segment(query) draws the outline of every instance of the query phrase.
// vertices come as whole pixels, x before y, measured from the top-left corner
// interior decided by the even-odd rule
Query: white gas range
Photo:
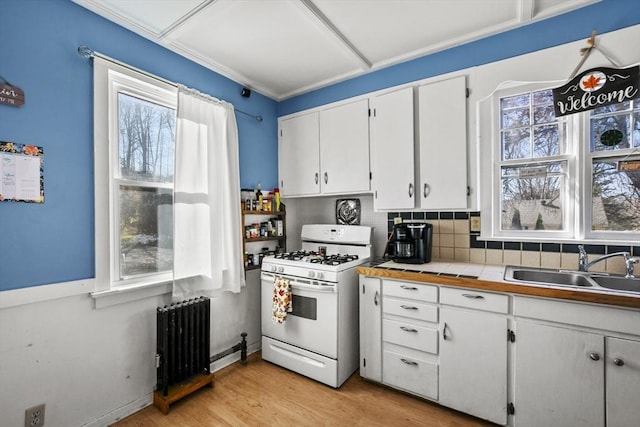
[[[264,257],[261,274],[262,342],[262,358],[333,387],[339,387],[359,366],[358,353],[358,278],[355,267],[369,261],[371,254],[371,227],[345,225],[314,224],[303,226],[301,235],[302,245],[301,251]],[[281,324],[271,319],[275,278],[287,279],[291,287],[292,299],[292,310]]]

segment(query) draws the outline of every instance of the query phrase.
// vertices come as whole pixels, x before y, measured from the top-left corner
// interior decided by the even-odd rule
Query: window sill
[[[160,281],[162,282],[139,284],[141,285],[113,288],[108,290],[95,292],[91,293],[94,303],[94,307],[98,309],[148,298],[171,293],[173,285],[171,281]]]

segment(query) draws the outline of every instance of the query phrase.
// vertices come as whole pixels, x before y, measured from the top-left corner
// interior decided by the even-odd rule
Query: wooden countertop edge
[[[490,281],[460,277],[444,276],[426,273],[404,271],[382,268],[358,266],[356,272],[362,275],[429,283],[459,287],[524,295],[584,302],[633,308],[640,308],[640,298],[616,294],[592,292],[575,289],[560,289]]]

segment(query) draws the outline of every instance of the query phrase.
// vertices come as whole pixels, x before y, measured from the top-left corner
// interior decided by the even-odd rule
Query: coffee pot
[[[419,264],[431,262],[431,257],[433,226],[427,223],[408,223],[395,224],[388,241],[386,245],[384,257],[399,263]]]

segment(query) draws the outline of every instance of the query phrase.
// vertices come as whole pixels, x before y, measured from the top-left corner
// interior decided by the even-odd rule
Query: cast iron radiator
[[[167,396],[169,386],[184,381],[197,374],[210,373],[210,300],[206,297],[200,297],[157,308],[157,352],[156,356],[157,376],[157,390],[161,390],[164,396]]]

